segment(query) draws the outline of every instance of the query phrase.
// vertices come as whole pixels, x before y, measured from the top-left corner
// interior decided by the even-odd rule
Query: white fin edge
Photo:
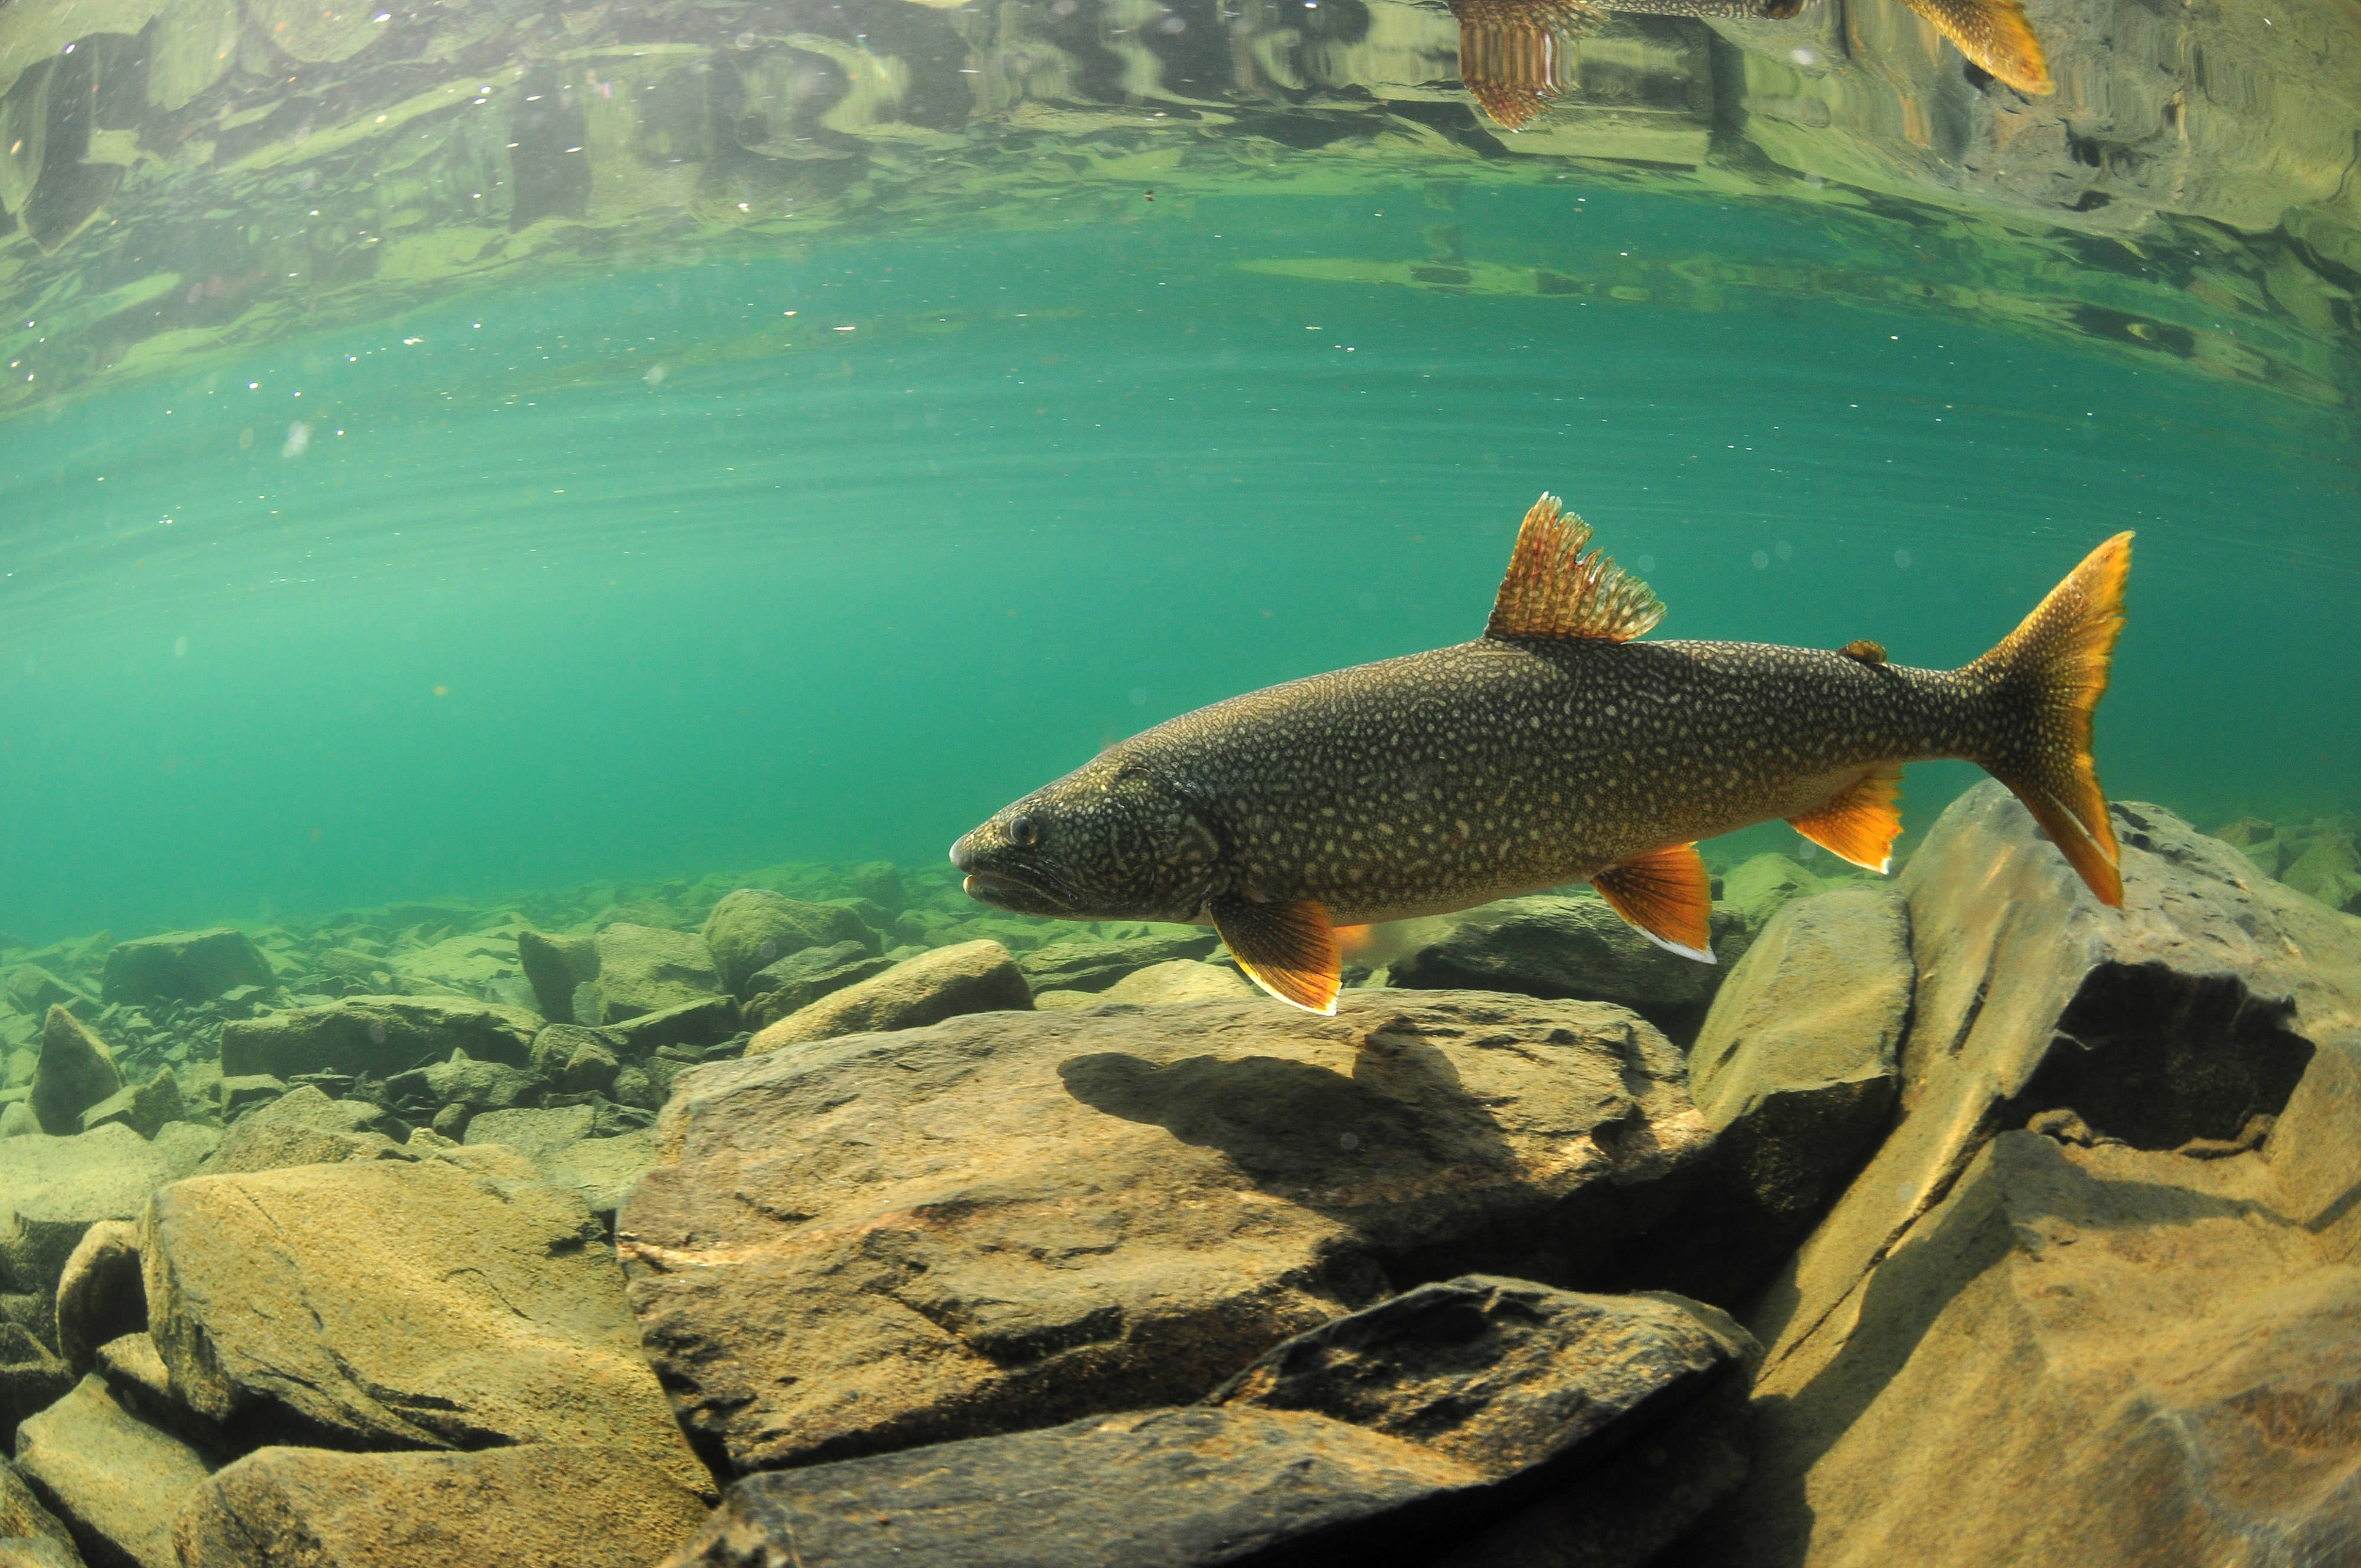
[[[1634,925],[1631,927],[1642,936],[1651,943],[1665,950],[1685,958],[1708,965],[1718,965],[1718,958],[1708,950],[1701,950],[1670,941],[1642,927]]]

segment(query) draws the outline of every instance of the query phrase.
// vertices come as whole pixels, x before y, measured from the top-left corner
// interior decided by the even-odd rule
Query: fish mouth
[[[1071,907],[1070,903],[1027,878],[1001,871],[976,870],[967,872],[962,886],[966,894],[979,902],[1019,913],[1055,914]]]

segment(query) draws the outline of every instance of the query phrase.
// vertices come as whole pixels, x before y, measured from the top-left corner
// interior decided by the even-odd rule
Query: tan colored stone
[[[1889,890],[1863,886],[1784,902],[1719,991],[1689,1057],[1692,1096],[1718,1135],[1718,1151],[1762,1212],[1758,1234],[1779,1251],[1792,1245],[1886,1128],[1897,1091],[1899,1049],[1916,981],[1906,903]]]
[[[46,1014],[39,1059],[28,1101],[43,1130],[56,1135],[69,1135],[82,1130],[80,1120],[82,1111],[108,1098],[124,1086],[111,1049],[93,1030],[61,1005],[52,1004]]]
[[[21,1423],[15,1462],[49,1508],[61,1519],[97,1561],[142,1568],[179,1568],[172,1545],[172,1524],[181,1506],[217,1464],[219,1460],[123,1409],[99,1376],[92,1374],[57,1404]]]
[[[1655,1030],[1620,1008],[1487,994],[1347,991],[1332,1020],[1254,999],[1046,1014],[993,1013],[709,1065],[682,1078],[657,1129],[670,1160],[644,1177],[619,1220],[635,1312],[684,1421],[750,1469],[1199,1398],[1270,1344],[1388,1292],[1388,1272],[1442,1255],[1509,1273],[1544,1267],[1577,1277],[1666,1210],[1705,1145],[1677,1055]]]
[[[1031,991],[1008,949],[996,941],[978,940],[939,948],[826,996],[761,1031],[750,1041],[745,1054],[758,1057],[786,1046],[858,1033],[908,1029],[931,1025],[960,1014],[1032,1009]]]
[[[705,1520],[702,1498],[642,1456],[620,1449],[533,1443],[466,1453],[342,1453],[305,1448],[265,1447],[220,1471],[194,1494],[180,1516],[175,1532],[182,1568],[438,1568],[496,1564],[508,1568],[648,1568]]]
[[[150,1331],[182,1402],[207,1420],[290,1420],[363,1446],[479,1446],[489,1442],[591,1442],[629,1448],[693,1487],[704,1483],[641,1350],[604,1232],[575,1196],[539,1183],[497,1179],[430,1159],[364,1161],[189,1179],[159,1191],[144,1219],[141,1245]]]
[[[1919,981],[1903,1054],[1902,1115],[1875,1155],[1766,1293],[1751,1323],[1774,1368],[1817,1335],[1829,1337],[1811,1356],[1825,1361],[1858,1321],[1861,1291],[1900,1236],[1939,1201],[1994,1129],[2059,1106],[2076,1111],[2101,1133],[2167,1148],[2196,1136],[2234,1138],[2251,1116],[2283,1105],[2316,1039],[2361,1026],[2361,926],[2258,875],[2236,850],[2200,835],[2158,807],[2119,802],[2115,808],[2126,895],[2120,912],[2101,907],[2019,805],[1997,784],[1982,784],[1952,803],[1903,874]]]
[[[1855,1326],[1841,1342],[1825,1332],[1764,1372],[1757,1387],[1754,1471],[1746,1489],[1687,1560],[1748,1568],[1887,1568],[1891,1564],[2042,1563],[2074,1568],[2185,1568],[2199,1563],[2343,1562],[2361,1532],[2361,1434],[2348,1414],[2361,1367],[2361,1269],[2323,1263],[2310,1235],[2268,1209],[2269,1175],[2253,1153],[2206,1160],[2117,1146],[2066,1149],[2037,1134],[2011,1131],[1988,1145],[1946,1197],[1917,1218],[1846,1309]]]

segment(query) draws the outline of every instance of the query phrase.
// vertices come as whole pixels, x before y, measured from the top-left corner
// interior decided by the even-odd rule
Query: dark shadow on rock
[[[2107,964],[2092,970],[2060,1018],[2051,1046],[2031,1081],[2001,1112],[2001,1125],[2021,1125],[2027,1115],[2054,1107],[2072,1107],[2098,1130],[2144,1149],[2172,1149],[2194,1138],[2232,1139],[2255,1114],[2275,1114],[2284,1107],[2314,1052],[2312,1043],[2292,1030],[2296,1007],[2290,999],[2257,996],[2228,974],[2188,974],[2157,960],[2138,965]]]
[[[1371,1031],[1350,1072],[1272,1056],[1191,1057],[1162,1065],[1117,1051],[1073,1057],[1059,1065],[1060,1077],[1073,1098],[1111,1116],[1164,1128],[1183,1144],[1218,1150],[1264,1191],[1356,1227],[1400,1286],[1506,1262],[1532,1252],[1536,1239],[1522,1223],[1507,1228],[1438,1223],[1446,1211],[1499,1207],[1499,1188],[1526,1185],[1515,1151],[1485,1104],[1465,1088],[1449,1057],[1411,1028],[1388,1025]],[[1548,1201],[1539,1191],[1521,1220],[1536,1221]],[[1625,1129],[1600,1127],[1602,1141]]]

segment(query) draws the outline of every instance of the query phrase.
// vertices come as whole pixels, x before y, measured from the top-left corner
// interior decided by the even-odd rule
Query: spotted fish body
[[[1286,683],[1182,716],[1124,743],[1117,765],[1142,765],[1186,795],[1225,853],[1182,901],[1229,893],[1320,899],[1345,925],[1403,918],[1586,879],[1636,854],[1810,811],[1883,762],[1990,753],[1996,712],[1975,674],[1867,664],[1842,654],[1743,642],[1486,640]]]
[[[1959,671],[1905,668],[1865,641],[1834,652],[1752,643],[1637,640],[1663,613],[1652,593],[1587,546],[1589,531],[1545,495],[1528,516],[1485,637],[1466,643],[1293,681],[1210,706],[1157,726],[1006,807],[952,848],[973,896],[1033,915],[1211,922],[1249,974],[1281,999],[1323,1011],[1333,1007],[1339,965],[1334,927],[1452,910],[1587,879],[1628,919],[1660,943],[1708,962],[1708,892],[1695,840],[1780,817],[1845,859],[1883,871],[1901,823],[1894,804],[1903,763],[1938,756],[1974,760],[2015,789],[2103,902],[2120,902],[2115,845],[2089,753],[2091,721],[2118,630],[2129,534],[2103,544],[1997,648]]]

